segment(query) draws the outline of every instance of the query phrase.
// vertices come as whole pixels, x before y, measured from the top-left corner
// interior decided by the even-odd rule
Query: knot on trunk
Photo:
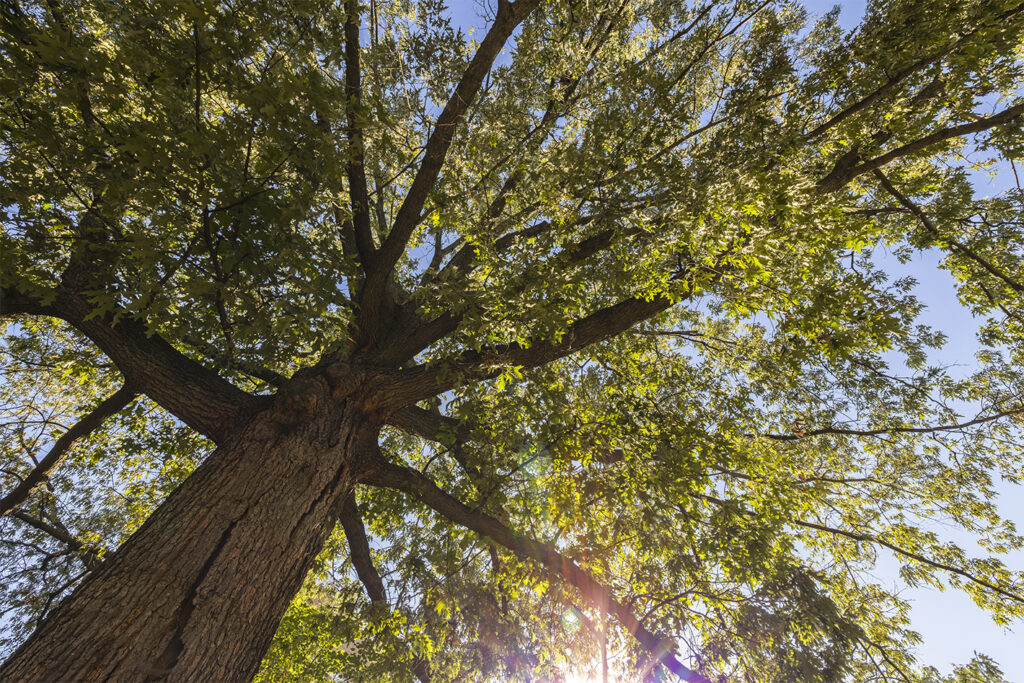
[[[295,378],[291,381],[283,385],[274,398],[271,414],[273,420],[284,428],[289,429],[310,419],[316,412],[326,388],[322,379],[315,378]]]
[[[344,362],[335,362],[327,367],[324,371],[324,377],[330,389],[330,396],[336,400],[342,400],[354,394],[356,390],[365,385],[367,380],[367,373]]]

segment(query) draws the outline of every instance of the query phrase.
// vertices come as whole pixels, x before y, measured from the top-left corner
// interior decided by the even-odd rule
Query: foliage
[[[161,2],[142,11],[131,3],[6,3],[0,21],[0,191],[4,317],[0,493],[16,488],[71,426],[125,384],[127,375],[89,331],[128,320],[251,395],[271,394],[294,374],[339,358],[431,379],[407,409],[385,417],[379,446],[387,461],[429,480],[472,512],[455,520],[419,488],[369,479],[358,486],[358,509],[387,599],[367,599],[339,525],[283,620],[258,680],[406,680],[427,670],[436,681],[556,677],[606,656],[622,680],[662,674],[658,659],[619,624],[609,597],[574,585],[569,573],[471,527],[482,514],[575,562],[692,669],[719,681],[1002,680],[997,666],[982,654],[946,677],[916,663],[907,603],[870,574],[880,556],[898,561],[903,583],[963,590],[1001,625],[1024,617],[1024,576],[1000,560],[1024,541],[997,509],[997,488],[1020,485],[1024,384],[1024,195],[1017,180],[996,197],[976,196],[972,172],[1017,177],[1024,143],[1024,6],[1008,0],[947,1],[873,0],[855,30],[842,30],[836,11],[816,18],[791,1],[551,0],[526,16],[454,123],[438,123],[490,37],[460,29],[441,0]],[[133,380],[139,395],[79,441],[31,495],[0,517],[4,654],[125,539],[213,449],[193,422]],[[886,272],[929,249],[940,252],[962,303],[980,319],[980,354],[964,369],[937,365],[943,332],[922,325],[913,281]],[[60,313],[72,294],[89,304],[86,317]],[[484,25],[499,25],[510,4],[485,6]],[[440,151],[436,180],[422,175]]]

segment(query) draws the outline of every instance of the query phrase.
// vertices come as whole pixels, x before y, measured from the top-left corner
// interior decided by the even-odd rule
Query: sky
[[[1024,639],[1020,625],[1014,630],[998,626],[962,592],[955,590],[938,591],[930,588],[907,588],[898,581],[898,562],[881,552],[875,575],[881,584],[893,587],[912,605],[912,628],[921,634],[923,641],[918,648],[919,662],[936,667],[942,673],[949,673],[955,664],[966,664],[976,651],[989,655],[998,662],[1007,680],[1024,682]],[[939,268],[940,255],[935,251],[920,253],[905,264],[883,250],[875,253],[875,260],[896,277],[913,276],[918,282],[914,293],[926,306],[919,321],[947,333],[947,343],[934,357],[940,363],[960,366],[965,373],[976,365],[974,358],[979,346],[975,335],[980,323],[958,302],[952,275]],[[854,29],[865,12],[866,0],[848,0],[838,3],[825,0],[805,0],[803,4],[813,16],[820,16],[837,5],[841,8],[840,23],[846,29]],[[473,30],[473,36],[479,41],[487,27],[479,18],[480,0],[453,0],[450,4],[454,25]],[[1019,490],[1004,485],[999,487],[1000,494],[999,507],[1003,516],[1014,521],[1019,529],[1024,529],[1024,498]],[[994,195],[1009,184],[1007,168],[998,177],[990,178],[981,173],[974,174],[976,192],[980,195]],[[980,551],[966,535],[954,529],[940,529],[944,536],[960,544],[969,551],[973,549]],[[1024,552],[1002,558],[1012,568],[1024,567]]]

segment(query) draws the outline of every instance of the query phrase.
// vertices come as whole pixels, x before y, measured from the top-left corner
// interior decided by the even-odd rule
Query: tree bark
[[[376,443],[377,431],[351,399],[333,400],[323,379],[312,379],[279,398],[273,406],[234,431],[99,570],[78,588],[0,668],[3,681],[248,681],[255,675],[281,618],[326,539],[359,467],[359,455]]]

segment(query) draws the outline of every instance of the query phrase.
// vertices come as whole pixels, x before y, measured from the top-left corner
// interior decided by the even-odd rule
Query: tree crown
[[[431,672],[438,680],[563,672],[604,652],[624,676],[659,670],[666,651],[699,675],[740,680],[940,680],[915,666],[907,604],[869,576],[878,554],[895,556],[906,584],[954,585],[1004,625],[1024,616],[1024,578],[998,558],[1023,542],[994,504],[997,481],[1019,484],[1024,347],[1022,188],[983,198],[972,185],[972,169],[1015,174],[1024,144],[1024,6],[1015,1],[873,2],[854,31],[785,1],[501,0],[484,8],[484,30],[467,34],[439,0],[154,3],[148,11],[116,3],[7,3],[2,14],[0,201],[6,214],[0,247],[4,322],[3,570],[8,649],[133,531],[234,427],[267,408],[306,415],[311,377],[350,387],[380,437],[341,523],[285,618],[260,676],[266,680]],[[902,259],[939,249],[963,304],[979,317],[982,351],[967,373],[934,364],[942,333],[919,324],[914,282],[889,276],[884,248]],[[981,656],[947,680],[1000,679],[995,664]],[[944,536],[940,521],[967,531],[983,548],[978,558]]]

